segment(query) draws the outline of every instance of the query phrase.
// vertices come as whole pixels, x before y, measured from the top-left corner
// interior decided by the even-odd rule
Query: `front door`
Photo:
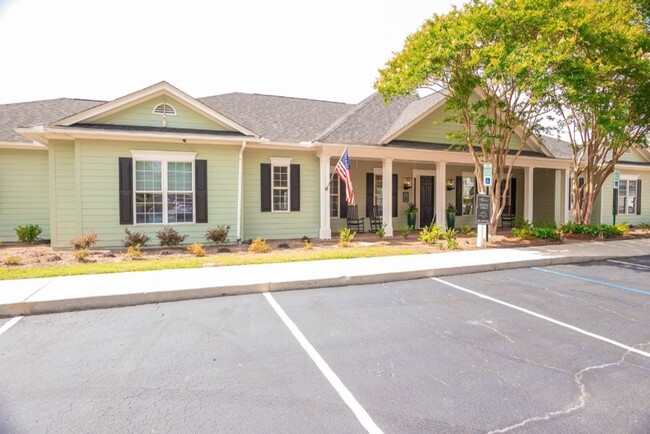
[[[431,225],[434,218],[434,194],[435,176],[420,176],[420,192],[419,203],[420,219],[419,224],[420,228]]]

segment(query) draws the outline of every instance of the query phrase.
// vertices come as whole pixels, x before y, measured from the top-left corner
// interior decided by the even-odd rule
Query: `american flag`
[[[340,158],[336,166],[335,165],[335,170],[339,176],[341,180],[345,183],[346,187],[346,202],[351,205],[354,205],[355,203],[354,193],[352,183],[350,166],[347,148],[346,148]]]

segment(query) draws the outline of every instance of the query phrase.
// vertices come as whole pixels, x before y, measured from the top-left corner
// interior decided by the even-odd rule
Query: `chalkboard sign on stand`
[[[490,197],[488,194],[480,193],[476,195],[476,204],[475,223],[478,225],[487,225],[490,223],[491,213],[491,204]]]

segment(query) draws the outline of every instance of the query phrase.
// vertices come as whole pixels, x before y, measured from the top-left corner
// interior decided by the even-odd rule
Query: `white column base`
[[[319,238],[322,240],[331,240],[331,229],[329,228],[321,228],[319,232]]]

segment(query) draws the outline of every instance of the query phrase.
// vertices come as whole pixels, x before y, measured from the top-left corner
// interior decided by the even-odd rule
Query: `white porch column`
[[[329,188],[327,189],[330,177],[330,155],[319,155],[320,163],[320,223],[319,238],[322,240],[331,240],[330,198],[330,193]]]
[[[563,170],[563,180],[562,187],[564,195],[562,205],[564,212],[564,218],[563,223],[569,223],[572,219],[572,214],[570,208],[570,198],[572,193],[569,189],[571,184],[571,172],[568,168]]]
[[[569,203],[568,196],[568,180],[567,176],[568,172],[566,169],[556,169],[555,174],[556,190],[557,194],[556,201],[558,212],[555,221],[558,226],[562,225],[568,222],[568,215],[569,211],[568,209]]]
[[[447,229],[446,222],[446,162],[437,162],[436,165],[435,202],[436,224],[440,225],[445,230]]]
[[[384,231],[386,237],[393,237],[392,212],[392,178],[393,172],[392,167],[393,159],[383,159],[383,171],[382,176],[383,188],[382,195],[383,201],[382,220],[384,227],[385,225]]]
[[[533,179],[534,169],[531,167],[525,167],[524,170],[524,217],[528,222],[533,220]]]

